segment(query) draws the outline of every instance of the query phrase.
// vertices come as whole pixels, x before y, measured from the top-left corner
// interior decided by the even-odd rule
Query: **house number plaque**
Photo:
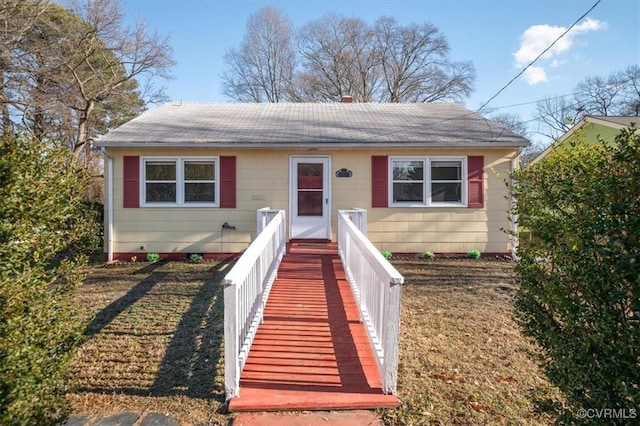
[[[335,176],[339,178],[348,178],[352,177],[352,171],[349,170],[345,168],[339,169],[341,170],[336,171]]]

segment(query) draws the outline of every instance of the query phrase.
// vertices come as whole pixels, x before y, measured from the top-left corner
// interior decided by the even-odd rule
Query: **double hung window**
[[[466,194],[466,163],[465,158],[455,157],[392,157],[390,163],[390,193],[392,198],[389,205],[396,206],[466,206],[467,201]]]
[[[148,206],[200,206],[217,207],[219,203],[219,176],[218,157],[201,157],[163,158],[145,157],[143,161],[141,185],[142,204]]]

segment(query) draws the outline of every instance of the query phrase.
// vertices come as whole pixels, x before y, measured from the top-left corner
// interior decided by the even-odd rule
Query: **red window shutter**
[[[388,207],[388,156],[372,156],[372,207]]]
[[[140,161],[139,156],[123,156],[123,208],[139,208],[140,204],[140,187],[139,183],[140,169]]]
[[[236,208],[236,156],[220,156],[220,202],[219,206],[222,208]]]
[[[468,208],[484,208],[484,156],[469,156],[467,169],[468,175]]]

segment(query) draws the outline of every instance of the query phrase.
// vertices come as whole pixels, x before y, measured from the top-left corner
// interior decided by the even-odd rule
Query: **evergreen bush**
[[[99,240],[99,228],[94,211],[82,200],[82,195],[90,181],[87,172],[75,166],[67,150],[24,137],[4,136],[0,141],[0,270],[0,425],[58,424],[66,414],[65,394],[68,389],[67,374],[74,351],[81,338],[83,330],[77,307],[73,302],[76,287],[83,277],[81,266],[85,263],[87,256],[95,250]]]
[[[585,410],[608,409],[627,418],[608,418],[610,422],[628,423],[630,415],[640,416],[640,347],[640,135],[632,130],[622,130],[612,145],[601,141],[594,145],[580,139],[568,149],[552,153],[542,161],[515,173],[512,192],[518,200],[515,210],[520,225],[536,234],[519,253],[520,259],[516,266],[517,278],[520,286],[515,303],[517,320],[526,334],[534,339],[543,350],[541,362],[548,377],[566,396],[569,407],[563,416],[568,423],[593,421],[584,416]]]

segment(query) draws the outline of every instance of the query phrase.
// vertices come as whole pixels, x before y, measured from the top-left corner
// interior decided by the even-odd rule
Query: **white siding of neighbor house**
[[[503,180],[508,176],[512,158],[517,152],[513,149],[390,149],[385,151],[370,149],[319,150],[251,149],[234,150],[194,149],[185,150],[167,149],[108,149],[114,160],[114,224],[113,253],[140,253],[143,257],[147,252],[170,253],[235,253],[246,249],[256,234],[256,210],[268,206],[275,209],[289,210],[289,155],[331,155],[331,176],[332,240],[336,240],[337,210],[358,207],[368,210],[368,227],[369,237],[376,247],[396,253],[418,253],[426,250],[443,253],[465,253],[473,248],[484,252],[507,253],[511,250],[510,237],[500,229],[509,229],[507,190]],[[405,207],[371,208],[371,159],[372,155],[405,156],[452,156],[485,155],[484,209],[472,209],[461,207]],[[123,155],[156,156],[236,156],[236,208],[186,207],[155,207],[123,208]],[[351,178],[337,178],[334,173],[343,167],[353,172]],[[229,222],[236,230],[222,230],[223,222]]]

